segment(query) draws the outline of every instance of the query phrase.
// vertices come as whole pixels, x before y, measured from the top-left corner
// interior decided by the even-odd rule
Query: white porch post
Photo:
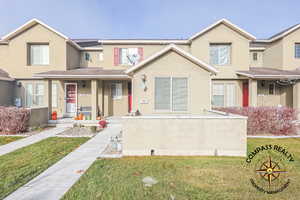
[[[297,83],[293,85],[293,108],[298,109],[300,108],[300,82],[297,82]]]
[[[51,119],[52,109],[52,80],[45,80],[45,87],[46,85],[45,93],[46,91],[45,98],[46,96],[45,100],[45,104],[48,108],[48,119]]]
[[[92,117],[91,115],[92,120],[96,120],[98,112],[98,80],[92,80],[91,83],[92,97],[91,99],[92,109],[91,113]]]
[[[250,106],[256,107],[257,105],[257,80],[249,79],[249,96]]]

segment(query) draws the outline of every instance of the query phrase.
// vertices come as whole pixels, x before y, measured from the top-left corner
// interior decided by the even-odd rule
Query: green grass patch
[[[18,140],[23,138],[25,137],[13,136],[0,136],[0,145],[2,145]]]
[[[0,156],[0,199],[2,199],[6,196],[38,175],[62,158],[88,140],[90,138],[64,138],[52,137],[31,145],[2,156]]]
[[[300,147],[300,139],[248,139],[248,149],[252,150],[254,147],[267,144],[277,144],[285,146],[295,157],[295,162],[290,164],[296,167],[289,175],[291,178],[291,182],[287,189],[280,193],[274,194],[265,194],[256,190],[250,183],[249,179],[253,176],[246,167],[245,158],[237,157],[207,157],[203,156],[193,157],[127,157],[120,159],[107,159],[97,160],[73,187],[68,192],[63,199],[66,200],[71,200],[75,199],[80,200],[94,199],[115,200],[161,200],[169,200],[172,194],[176,200],[213,199],[270,199],[274,200],[285,199],[300,199]],[[149,188],[143,186],[142,179],[147,176],[151,176],[158,180],[158,183]]]

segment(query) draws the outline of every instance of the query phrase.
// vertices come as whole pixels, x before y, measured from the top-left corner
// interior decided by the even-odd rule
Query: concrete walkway
[[[23,139],[18,140],[7,144],[5,145],[1,145],[0,148],[0,156],[11,152],[21,148],[35,143],[50,137],[54,136],[59,133],[60,133],[67,129],[65,128],[55,128],[47,130],[46,130],[39,133],[35,135],[30,136]]]
[[[52,166],[48,169],[25,185],[23,186],[6,198],[6,200],[59,200],[71,187],[81,176],[84,173],[79,173],[87,170],[109,143],[110,137],[118,135],[121,130],[121,125],[116,123],[117,124],[110,124],[108,128],[104,129],[104,131],[92,138],[77,149]]]

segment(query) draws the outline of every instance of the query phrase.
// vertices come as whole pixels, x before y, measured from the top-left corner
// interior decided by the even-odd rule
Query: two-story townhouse
[[[143,114],[171,114],[175,113],[198,114],[213,107],[224,106],[248,106],[269,105],[274,106],[281,105],[298,107],[300,86],[295,81],[300,74],[296,71],[300,47],[297,40],[297,26],[287,30],[267,40],[258,40],[252,35],[225,19],[220,20],[203,30],[186,39],[163,40],[153,39],[135,39],[131,40],[121,39],[108,40],[90,39],[71,39],[40,21],[33,19],[17,29],[3,37],[0,41],[0,67],[3,71],[0,90],[4,90],[7,95],[0,105],[12,103],[25,107],[44,106],[49,106],[49,114],[53,111],[57,111],[59,117],[68,117],[75,116],[81,112],[93,119],[100,115],[109,116],[116,116],[125,115],[132,111],[138,110]],[[4,99],[4,94],[0,99]]]

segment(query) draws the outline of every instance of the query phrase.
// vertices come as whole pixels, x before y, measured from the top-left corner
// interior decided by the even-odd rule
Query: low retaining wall
[[[232,115],[224,115],[216,112],[215,115],[201,116],[150,116],[124,117],[123,124],[123,155],[132,156],[136,156],[151,155],[151,151],[154,155],[207,155],[230,156],[246,156],[247,144],[247,117]]]
[[[30,118],[28,122],[28,126],[31,127],[37,127],[42,126],[42,127],[47,125],[48,123],[48,107],[39,107],[35,108],[30,108]]]

